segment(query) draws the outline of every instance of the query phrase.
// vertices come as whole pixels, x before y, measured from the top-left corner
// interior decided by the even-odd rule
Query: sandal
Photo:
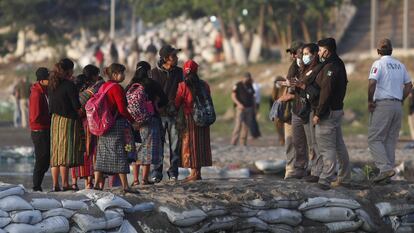
[[[70,187],[62,187],[62,191],[69,191],[73,189]]]
[[[52,192],[58,192],[62,191],[60,187],[53,187],[51,191]]]
[[[132,182],[130,186],[133,187],[137,186],[141,183],[139,181],[135,181],[133,182]]]
[[[123,189],[123,194],[129,193],[134,194],[140,194],[140,192],[139,191],[135,189],[127,188],[128,189]]]
[[[75,191],[79,191],[79,188],[77,184],[72,184],[71,187],[71,189]]]
[[[148,180],[142,180],[141,183],[143,186],[148,185],[153,185],[156,183]]]

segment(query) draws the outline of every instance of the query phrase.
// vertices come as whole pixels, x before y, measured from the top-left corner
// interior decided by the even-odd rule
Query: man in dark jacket
[[[45,174],[49,168],[50,160],[50,127],[51,119],[49,114],[47,89],[48,83],[49,72],[47,68],[41,67],[36,71],[37,82],[32,85],[29,103],[29,123],[31,130],[31,137],[34,145],[35,153],[35,164],[33,174],[33,191],[42,191],[41,185]]]
[[[336,53],[336,43],[334,38],[326,38],[318,41],[319,51],[318,55],[321,62],[325,63],[324,67],[319,71],[316,82],[320,88],[319,103],[315,110],[313,120],[316,130],[316,140],[322,158],[323,164],[322,172],[318,181],[320,189],[330,189],[331,185],[334,187],[339,185],[348,179],[350,174],[349,159],[349,155],[342,136],[341,121],[344,114],[343,109],[343,103],[346,92],[347,82],[348,82],[345,67],[343,62]],[[338,159],[339,165],[339,169],[337,177],[335,181],[336,164]]]
[[[182,50],[174,48],[170,45],[165,45],[159,50],[160,59],[156,67],[152,69],[150,74],[151,78],[159,83],[162,87],[168,98],[168,104],[160,113],[163,127],[162,136],[163,138],[166,132],[168,134],[170,157],[170,167],[167,172],[170,179],[177,180],[178,176],[178,169],[180,158],[179,133],[177,127],[177,118],[178,114],[174,104],[178,86],[179,83],[183,81],[183,69],[177,66],[178,58],[176,54]],[[154,165],[154,168],[152,172],[152,178],[154,182],[160,182],[163,177],[162,173],[163,169],[163,162],[164,158],[161,158],[158,164]]]

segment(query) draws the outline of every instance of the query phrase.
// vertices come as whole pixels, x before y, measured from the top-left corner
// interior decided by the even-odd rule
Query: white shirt
[[[260,104],[261,99],[260,88],[261,90],[261,85],[257,83],[254,82],[253,84],[253,88],[255,92],[254,97],[255,95],[255,100],[256,104]]]
[[[398,60],[391,56],[382,56],[380,59],[375,61],[372,66],[370,72],[369,79],[377,80],[375,92],[373,97],[374,101],[378,100],[387,99],[397,99],[402,100],[403,94],[404,85],[410,83],[411,79],[404,65]]]

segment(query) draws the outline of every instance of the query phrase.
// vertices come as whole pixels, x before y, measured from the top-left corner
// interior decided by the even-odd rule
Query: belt
[[[381,99],[374,101],[376,102],[385,101],[389,101],[402,102],[402,100],[395,98],[384,98],[386,99]]]

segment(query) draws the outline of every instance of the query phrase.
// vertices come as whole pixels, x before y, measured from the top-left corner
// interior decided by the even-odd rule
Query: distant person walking
[[[411,79],[404,65],[395,58],[391,56],[393,48],[390,39],[381,39],[377,46],[377,51],[381,58],[373,63],[369,77],[368,102],[369,113],[371,113],[368,131],[368,142],[370,150],[376,165],[381,172],[374,178],[374,182],[389,181],[391,177],[395,175],[394,167],[395,163],[395,151],[401,126],[402,112],[402,103],[412,90],[412,86]]]
[[[17,84],[14,86],[12,96],[14,106],[13,117],[13,124],[15,128],[21,127],[21,112],[19,98],[20,98],[19,95],[18,85],[20,81],[20,79]]]
[[[158,49],[157,48],[154,43],[153,38],[152,39],[151,37],[150,42],[146,49],[147,62],[152,66],[150,67],[155,67],[157,64],[157,60],[156,58]]]
[[[49,113],[47,85],[48,87],[49,72],[47,68],[39,67],[36,72],[37,82],[32,85],[29,103],[29,123],[31,131],[31,137],[34,145],[35,153],[35,162],[33,174],[33,191],[43,191],[41,186],[45,173],[48,171],[50,163],[50,129],[51,119]]]
[[[111,62],[113,63],[117,63],[119,60],[119,55],[117,47],[115,43],[115,42],[112,41],[110,45],[110,50]]]
[[[253,81],[250,73],[244,73],[243,80],[238,82],[233,86],[233,90],[231,95],[234,105],[236,111],[235,116],[235,123],[234,128],[232,134],[231,144],[235,145],[239,144],[245,146],[247,145],[247,140],[249,129],[252,125],[255,115],[255,93],[252,85]]]
[[[201,178],[201,168],[207,166],[212,166],[212,159],[210,143],[210,129],[208,125],[202,126],[197,125],[193,117],[193,107],[195,99],[197,98],[202,102],[206,103],[206,102],[210,95],[210,90],[208,84],[200,79],[197,74],[198,68],[198,64],[192,60],[188,60],[184,65],[183,70],[184,68],[185,81],[180,83],[178,89],[175,103],[176,109],[183,105],[186,124],[181,141],[182,139],[181,166],[185,168],[191,168],[191,173],[183,182],[189,182],[203,179]]]
[[[82,124],[80,120],[81,110],[81,106],[79,100],[79,94],[74,83],[71,81],[72,79],[74,64],[70,59],[64,58],[57,63],[49,80],[49,108],[52,115],[51,124],[51,165],[53,184],[53,191],[61,191],[58,179],[60,173],[62,180],[62,184],[63,190],[70,190],[68,179],[68,168],[79,166],[83,164],[83,149],[81,137],[82,131]]]
[[[95,60],[95,63],[97,67],[101,70],[103,69],[104,59],[104,54],[101,49],[100,45],[97,45],[95,48],[94,56]]]
[[[281,85],[281,82],[285,82],[287,80],[281,76],[277,76],[273,82],[272,94],[271,98],[270,107],[272,107],[273,103],[279,99],[283,94],[286,90],[286,87]],[[281,119],[277,118],[274,121],[275,128],[278,135],[278,137],[279,145],[284,146],[285,144],[284,122]]]
[[[28,108],[30,93],[31,84],[28,79],[28,77],[26,77],[19,82],[17,86],[18,97],[19,105],[21,115],[21,126],[22,128],[26,128],[28,127],[29,119],[29,113]]]

